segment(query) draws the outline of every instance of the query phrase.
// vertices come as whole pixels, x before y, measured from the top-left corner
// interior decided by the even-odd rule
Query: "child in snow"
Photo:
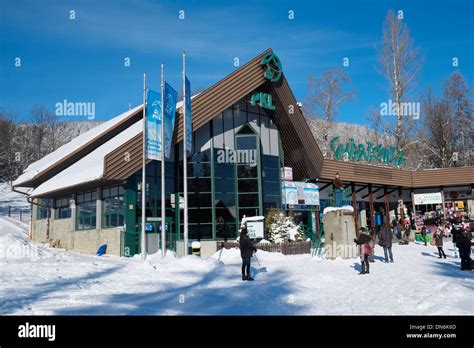
[[[254,252],[258,251],[254,246],[250,240],[248,236],[248,232],[246,223],[245,221],[242,225],[240,237],[240,248],[242,260],[242,280],[254,281],[255,280],[251,277],[250,272],[251,258]]]
[[[443,229],[438,225],[440,224],[436,224],[436,231],[434,235],[435,243],[436,247],[438,248],[439,258],[440,258],[444,257],[446,260],[446,254],[444,253],[443,246],[443,240],[444,234]]]
[[[358,230],[360,231],[359,237],[354,239],[354,241],[358,246],[359,244],[360,252],[361,265],[362,271],[358,274],[369,274],[369,256],[372,250],[372,248],[370,245],[371,239],[367,231],[362,227]]]

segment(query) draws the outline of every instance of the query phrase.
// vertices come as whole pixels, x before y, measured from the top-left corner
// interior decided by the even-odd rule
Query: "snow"
[[[57,190],[100,179],[104,173],[104,162],[105,156],[143,131],[143,121],[140,120],[84,157],[55,176],[44,182],[31,192],[32,197],[40,195]]]
[[[472,271],[459,271],[459,260],[452,257],[452,245],[449,240],[444,244],[448,259],[438,259],[435,246],[410,243],[406,246],[393,245],[394,264],[386,264],[381,261],[382,249],[376,245],[376,262],[370,264],[370,275],[358,275],[360,264],[359,259],[339,259],[334,261],[303,255],[285,255],[259,250],[252,262],[253,282],[242,281],[240,275],[241,257],[238,248],[220,250],[211,257],[188,256],[177,259],[171,251],[163,261],[160,252],[148,256],[147,262],[141,262],[140,257],[122,258],[110,255],[98,256],[40,246],[26,240],[25,228],[8,219],[0,217],[0,248],[22,248],[27,251],[14,257],[0,254],[0,315],[251,315],[474,315],[474,279]]]
[[[99,125],[80,135],[51,153],[37,161],[29,165],[23,173],[14,181],[13,186],[21,186],[21,184],[34,178],[38,174],[72,153],[77,149],[93,140],[103,134],[113,126],[132,115],[142,108],[142,104],[136,107]]]
[[[323,216],[324,215],[330,212],[335,211],[339,211],[343,210],[345,211],[349,211],[353,212],[353,207],[349,205],[344,205],[346,206],[336,207],[328,207],[324,208],[323,212]]]
[[[27,201],[26,195],[16,192],[12,191],[11,185],[8,183],[0,183],[0,205],[5,206],[9,206],[16,207],[24,209],[29,209],[30,205]],[[22,190],[26,193],[32,192],[30,188],[26,190]]]

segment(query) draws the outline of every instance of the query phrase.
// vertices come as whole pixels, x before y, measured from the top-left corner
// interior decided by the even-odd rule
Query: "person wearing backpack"
[[[361,272],[358,274],[369,274],[369,256],[372,252],[372,248],[370,244],[371,240],[371,239],[367,231],[362,227],[361,226],[360,231],[359,237],[354,239],[354,242],[358,245],[359,245],[360,252],[361,266]]]

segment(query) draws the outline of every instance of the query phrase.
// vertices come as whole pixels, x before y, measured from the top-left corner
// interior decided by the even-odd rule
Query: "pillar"
[[[352,202],[352,204],[354,211],[354,223],[356,232],[356,234],[359,228],[358,223],[358,216],[357,203],[355,189],[355,183],[351,181]]]

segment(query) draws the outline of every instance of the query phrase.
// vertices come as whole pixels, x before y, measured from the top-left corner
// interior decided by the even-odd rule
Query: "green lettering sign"
[[[254,92],[251,97],[251,105],[255,106],[257,105],[263,108],[265,108],[271,110],[275,110],[276,108],[272,100],[272,95],[270,94],[265,93],[261,92]]]
[[[396,148],[394,146],[384,147],[380,144],[376,146],[371,142],[367,142],[366,145],[362,144],[356,144],[354,139],[350,138],[346,144],[339,143],[340,139],[340,136],[335,136],[330,142],[330,148],[333,153],[336,160],[341,160],[345,158],[353,160],[361,160],[363,159],[370,163],[372,162],[376,162],[397,167],[406,167],[406,160],[403,151],[396,152]]]

